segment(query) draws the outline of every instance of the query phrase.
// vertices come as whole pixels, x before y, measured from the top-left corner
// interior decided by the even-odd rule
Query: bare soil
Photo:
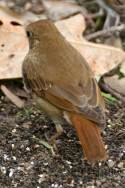
[[[75,132],[71,126],[64,124],[64,132],[57,141],[57,150],[54,157],[50,149],[41,144],[41,140],[45,140],[55,133],[55,127],[52,121],[39,111],[31,101],[28,104],[25,108],[19,109],[14,105],[1,95],[0,102],[0,188],[10,188],[14,187],[29,188],[68,188],[72,187],[77,188],[115,188],[123,188],[125,184],[125,139],[125,106],[117,104],[111,105],[107,105],[107,126],[103,131],[103,135],[109,155],[109,159],[105,162],[100,163],[92,167],[83,158],[82,149]],[[33,138],[34,136],[38,139],[37,140]]]

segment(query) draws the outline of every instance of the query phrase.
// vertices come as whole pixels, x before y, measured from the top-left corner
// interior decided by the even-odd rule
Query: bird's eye
[[[33,36],[33,33],[30,31],[25,32],[27,33],[27,37],[29,38]]]

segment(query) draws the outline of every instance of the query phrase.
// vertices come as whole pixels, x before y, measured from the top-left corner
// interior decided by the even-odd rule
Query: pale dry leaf
[[[18,97],[8,89],[5,85],[1,85],[1,87],[0,87],[2,91],[9,100],[14,103],[17,107],[21,108],[24,107],[24,102]]]
[[[125,55],[124,51],[121,50],[117,48],[104,45],[91,43],[91,42],[84,41],[82,44],[78,42],[79,43],[71,42],[71,43],[83,56],[85,58],[92,69],[96,77],[100,77],[104,74],[110,71],[116,67],[121,63],[124,63],[125,61]]]
[[[0,28],[0,79],[17,78],[21,76],[21,68],[22,62],[25,56],[28,51],[28,42],[25,34],[24,29],[20,23],[20,22],[14,19],[6,19],[5,17],[1,17],[0,22],[1,23]]]
[[[38,15],[34,16],[35,14],[28,12],[27,13],[18,15],[18,14],[12,11],[5,7],[1,7],[0,5],[0,79],[5,79],[18,78],[22,77],[22,73],[21,69],[24,58],[28,52],[28,41],[25,33],[24,26],[31,22],[35,21],[41,18]]]
[[[68,2],[60,0],[61,1],[56,0],[52,1],[54,0],[42,0],[43,4],[43,6],[44,6],[47,13],[48,17],[49,18],[55,21],[60,20],[73,15],[80,12],[83,12],[83,8],[82,8],[75,3]],[[85,10],[84,11],[85,13]]]
[[[55,24],[58,28],[58,29],[62,34],[67,39],[70,41],[78,41],[78,40],[82,42],[84,40],[83,36],[83,32],[84,32],[86,28],[86,24],[85,19],[82,14],[78,14],[74,16],[67,19],[66,19],[59,21],[55,22]]]
[[[120,72],[124,74],[125,76],[125,62],[121,64],[120,67]]]
[[[122,50],[114,47],[108,46],[101,44],[97,44],[90,42],[86,41],[82,36],[80,38],[79,34],[79,30],[73,29],[74,27],[74,23],[75,23],[77,19],[77,14],[76,16],[72,17],[72,19],[70,23],[70,18],[62,21],[59,21],[55,23],[57,27],[66,39],[67,40],[69,41],[72,46],[76,48],[87,61],[90,66],[95,74],[96,77],[99,77],[113,69],[119,64],[125,62],[125,52]],[[82,31],[82,25],[84,30],[85,29],[85,25],[83,23],[80,28],[80,34],[82,34],[81,29]],[[73,18],[75,17],[75,21],[73,23]],[[73,33],[73,35],[71,34],[71,38],[70,36],[70,32],[71,33]]]
[[[98,79],[104,74],[110,71],[116,67],[120,64],[121,64],[120,71],[125,74],[125,52],[122,50],[118,48],[113,47],[99,44],[95,44],[90,42],[87,42],[82,36],[82,28],[85,29],[85,25],[83,21],[81,21],[85,19],[81,16],[77,15],[73,17],[65,20],[56,22],[56,25],[65,38],[77,49],[87,61],[92,69],[94,73],[96,78]],[[112,76],[114,77],[106,77],[105,84],[106,84],[113,90],[121,95],[125,95],[125,78],[120,79],[119,80],[117,75]],[[74,23],[77,22],[77,24],[76,28],[74,27]]]
[[[60,31],[64,36],[85,58],[90,65],[94,72],[96,76],[100,76],[109,71],[115,67],[120,63],[125,61],[125,54],[122,50],[115,48],[85,41],[85,40],[82,36],[82,30],[84,31],[86,26],[85,24],[85,20],[82,14],[78,14],[68,19],[62,20],[64,21],[59,21],[55,23],[58,28]],[[20,23],[24,23],[25,22],[20,19],[15,18],[14,15],[10,14],[6,13],[3,11],[1,18],[1,20],[5,20],[3,25],[0,26],[0,33],[2,37],[0,39],[0,45],[4,44],[6,44],[4,47],[0,46],[0,54],[1,52],[0,61],[0,79],[13,78],[17,78],[22,77],[21,70],[22,63],[25,56],[28,51],[28,43],[27,39],[25,35],[25,32],[23,27],[19,25],[16,26],[9,23],[13,20]],[[26,20],[25,23],[29,22],[29,20]],[[0,16],[1,14],[2,10],[1,12],[0,10]]]

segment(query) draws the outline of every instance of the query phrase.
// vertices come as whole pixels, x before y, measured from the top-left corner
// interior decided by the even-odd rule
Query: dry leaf
[[[121,50],[117,48],[104,45],[91,43],[89,42],[85,42],[85,40],[82,44],[78,42],[79,43],[71,42],[71,43],[84,57],[87,61],[92,69],[96,77],[99,77],[113,69],[121,63],[125,62],[125,55],[124,51]]]
[[[66,2],[66,1],[51,0],[45,1],[47,0],[42,0],[43,4],[43,7],[44,5],[46,11],[49,18],[55,21],[58,20],[63,19],[67,17],[71,16],[75,14],[83,11],[83,9],[75,3]]]
[[[77,42],[78,40],[82,42],[84,40],[83,36],[83,32],[84,32],[86,28],[86,24],[85,19],[82,14],[78,14],[74,16],[67,19],[55,22],[55,24],[58,28],[58,29],[67,40],[71,41],[75,41]]]
[[[25,56],[28,51],[28,42],[23,28],[20,24],[20,22],[14,19],[7,19],[3,17],[1,17],[0,22],[1,23],[0,28],[0,79],[11,78],[16,78],[21,76],[21,68],[22,62]]]
[[[71,18],[61,21],[56,22],[56,25],[60,31],[69,42],[80,52],[87,61],[95,74],[96,78],[99,78],[104,74],[108,72],[116,67],[121,63],[121,67],[120,71],[125,74],[125,52],[122,50],[118,48],[113,47],[99,44],[95,44],[90,42],[85,41],[82,36],[82,27],[84,31],[85,29],[85,22],[83,17],[79,14]],[[120,99],[122,99],[121,95],[125,96],[125,78],[123,78],[119,80],[117,75],[112,76],[114,77],[107,77],[105,78],[105,82],[111,90],[120,94],[118,95]],[[77,23],[75,28],[75,23]]]
[[[17,107],[22,108],[24,106],[24,102],[18,97],[8,89],[5,85],[1,85],[1,88],[2,92],[6,95],[4,96],[8,96],[6,97],[10,99],[10,101],[12,101]]]
[[[75,21],[80,19],[80,15],[77,15],[73,17],[65,20],[56,22],[56,25],[60,31],[64,36],[71,44],[73,46],[78,50],[87,61],[95,74],[95,76],[99,77],[113,69],[120,63],[125,62],[125,54],[123,50],[113,47],[100,44],[96,44],[91,42],[86,41],[82,36],[80,38],[80,35],[82,35],[82,26],[84,30],[85,29],[85,25],[84,23],[78,26],[77,24],[78,29],[77,30],[74,26],[77,21]],[[73,19],[76,20],[73,22]]]
[[[18,15],[7,8],[3,7],[0,7],[0,79],[6,79],[17,78],[22,77],[21,69],[23,60],[26,55],[28,51],[28,42],[23,25],[29,23],[29,22],[38,20],[39,18],[38,16],[34,16],[34,14],[28,12],[25,14]]]
[[[82,14],[78,14],[68,19],[62,20],[64,21],[59,21],[55,23],[58,28],[60,31],[69,42],[80,52],[90,65],[94,72],[96,76],[100,76],[109,71],[115,67],[120,63],[125,62],[125,53],[121,50],[116,48],[98,44],[93,44],[95,43],[88,42],[83,38],[82,33],[85,29],[86,25],[85,24],[85,20]],[[12,24],[12,21],[15,21],[15,23],[24,23],[24,19],[26,24],[29,20],[20,17],[20,19],[15,17],[15,13],[13,16],[13,12],[4,11],[0,11],[1,18],[2,24],[3,22],[5,23],[0,25],[0,35],[3,37],[0,37],[0,79],[15,78],[17,78],[22,77],[21,70],[22,63],[25,56],[28,51],[28,43],[27,39],[25,35],[24,28],[20,25],[16,24]]]

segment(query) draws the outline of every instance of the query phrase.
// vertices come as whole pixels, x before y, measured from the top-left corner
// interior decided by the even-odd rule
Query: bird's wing
[[[82,80],[81,81],[74,85],[69,83],[63,85],[63,82],[62,84],[54,83],[53,78],[50,80],[44,80],[44,78],[42,78],[39,70],[41,69],[40,64],[37,64],[37,70],[35,67],[32,62],[28,62],[28,60],[25,60],[23,66],[23,73],[24,81],[26,85],[26,87],[30,89],[40,97],[44,98],[52,104],[58,107],[63,110],[68,111],[76,112],[81,114],[93,121],[99,123],[104,124],[105,120],[104,113],[104,105],[103,100],[101,96],[99,88],[94,78],[90,76],[89,79],[85,80],[80,79]]]

